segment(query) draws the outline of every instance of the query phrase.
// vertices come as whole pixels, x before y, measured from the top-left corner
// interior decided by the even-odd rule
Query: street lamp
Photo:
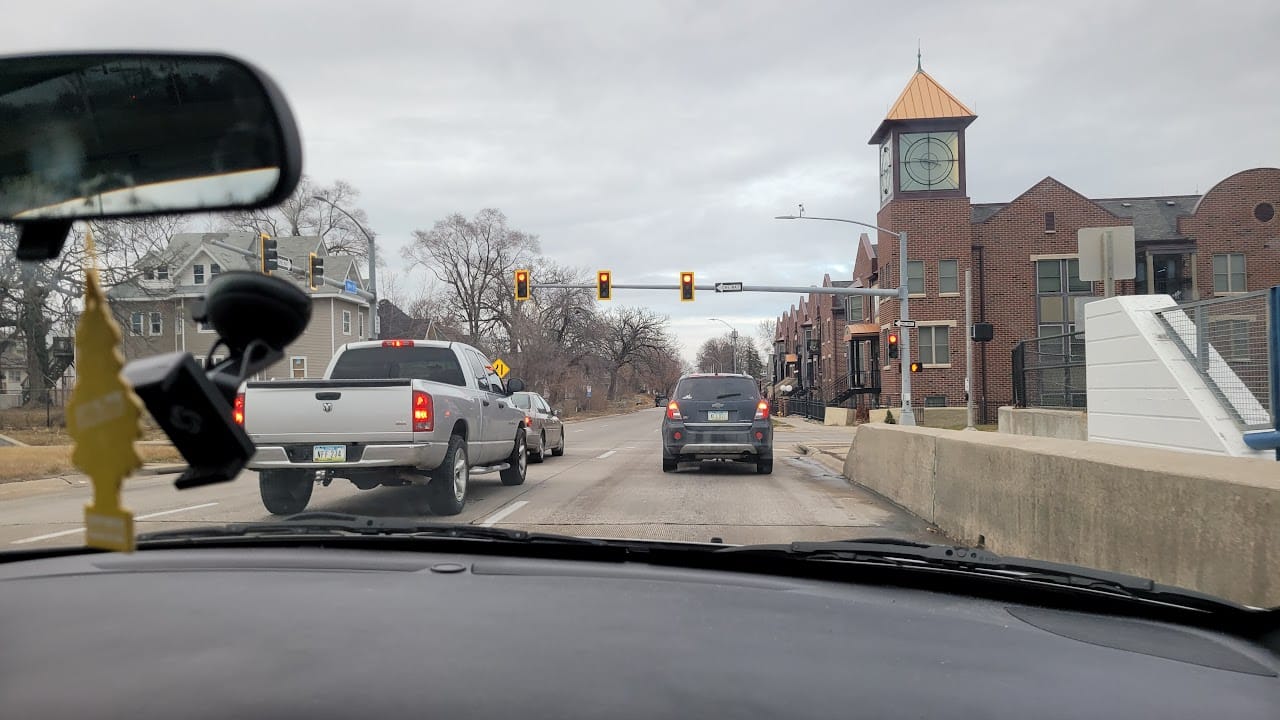
[[[901,303],[900,320],[906,322],[910,320],[909,311],[908,286],[907,235],[905,231],[897,232],[872,224],[849,219],[805,216],[801,215],[786,215],[774,217],[779,220],[813,220],[848,223],[890,234],[898,238],[899,246],[899,278],[898,297]],[[900,424],[912,426],[916,424],[911,402],[911,372],[900,372],[902,401]],[[909,327],[903,326],[907,331],[900,334],[900,346],[901,366],[909,368],[911,364],[911,348]]]
[[[371,304],[373,318],[370,324],[371,335],[370,339],[376,339],[379,329],[376,284],[376,248],[374,236],[349,212],[333,201],[326,197],[317,194],[312,196],[313,199],[326,203],[343,214],[355,224],[365,237],[368,243],[368,267],[369,291],[374,297]]]
[[[738,332],[734,327],[724,320],[717,318],[709,318],[709,320],[719,322],[729,328],[731,332],[732,352],[731,350],[732,360],[732,372],[737,374],[737,344]]]

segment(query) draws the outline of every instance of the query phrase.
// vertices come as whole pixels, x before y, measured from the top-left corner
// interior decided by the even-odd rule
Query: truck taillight
[[[392,348],[414,347],[414,340],[384,340],[382,343],[382,347],[394,347]]]
[[[768,402],[761,400],[757,406],[754,420],[763,420],[769,418],[770,406]]]
[[[424,391],[416,390],[412,394],[412,427],[414,432],[429,432],[433,430],[434,424],[434,410],[432,397]]]
[[[667,419],[672,420],[682,420],[682,416],[678,404],[674,401],[667,404]]]
[[[233,419],[236,424],[242,426],[245,424],[245,393],[238,393],[235,398],[233,409]]]

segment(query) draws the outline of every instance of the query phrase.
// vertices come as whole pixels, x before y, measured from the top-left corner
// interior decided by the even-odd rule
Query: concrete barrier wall
[[[1039,408],[1016,408],[1007,406],[999,408],[998,421],[998,429],[1000,433],[1083,441],[1088,439],[1088,424],[1087,415],[1083,411],[1043,409]]]
[[[992,551],[1130,573],[1260,606],[1280,606],[1280,463],[1255,459],[1173,453],[1161,450],[1065,440],[884,425],[863,425],[857,430],[845,467],[845,476],[880,493],[966,544],[983,536]]]

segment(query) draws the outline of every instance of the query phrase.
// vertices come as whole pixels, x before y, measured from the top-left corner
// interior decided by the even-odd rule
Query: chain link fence
[[[1268,358],[1268,291],[1260,291],[1237,296],[1193,302],[1155,311],[1156,315],[1221,404],[1246,429],[1271,427]]]
[[[1012,378],[1016,407],[1035,407],[1083,409],[1087,407],[1084,332],[1040,337],[1023,341],[1015,346],[1012,352]]]

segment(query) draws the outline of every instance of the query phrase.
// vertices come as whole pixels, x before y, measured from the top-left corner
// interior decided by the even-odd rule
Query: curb
[[[6,435],[0,434],[0,441],[2,441],[10,446],[21,447],[25,447],[29,445],[27,444],[12,438]]]
[[[134,473],[135,476],[149,476],[169,474],[178,474],[183,472],[189,467],[184,464],[173,464],[169,465],[146,465]]]
[[[565,424],[574,424],[624,415],[634,414],[650,408],[636,409],[602,415],[597,415],[589,417],[567,420],[561,420]]]

